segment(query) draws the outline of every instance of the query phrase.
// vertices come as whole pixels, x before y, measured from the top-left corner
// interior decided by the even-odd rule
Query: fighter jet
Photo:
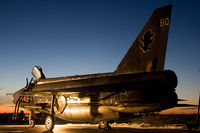
[[[13,95],[14,99],[13,101],[15,105],[14,116],[15,118],[18,113],[19,107],[30,111],[29,123],[33,128],[37,119],[43,119],[47,130],[53,130],[55,123],[55,117],[74,122],[80,122],[99,123],[99,128],[110,129],[109,123],[122,118],[128,118],[136,114],[141,113],[157,112],[177,106],[178,99],[175,90],[178,82],[176,74],[171,70],[164,70],[165,57],[171,16],[171,10],[172,6],[168,5],[155,10],[134,42],[114,72],[71,76],[51,78],[46,78],[45,74],[40,66],[34,66],[32,70],[33,77],[29,83],[27,79],[27,85]],[[37,112],[40,112],[38,116]]]

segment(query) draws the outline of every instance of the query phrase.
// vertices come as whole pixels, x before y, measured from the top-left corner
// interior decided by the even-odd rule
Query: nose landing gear
[[[48,131],[52,131],[54,127],[55,123],[54,116],[52,115],[48,115],[45,120],[45,126]]]

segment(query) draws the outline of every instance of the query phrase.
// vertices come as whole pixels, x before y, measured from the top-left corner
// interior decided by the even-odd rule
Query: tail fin
[[[145,25],[144,27],[132,45],[120,63],[115,71],[115,72],[120,73],[132,73],[141,72],[158,71],[162,71],[164,68],[165,56],[166,52],[166,48],[168,37],[168,33],[170,24],[171,14],[171,10],[172,5],[167,6],[156,9]]]

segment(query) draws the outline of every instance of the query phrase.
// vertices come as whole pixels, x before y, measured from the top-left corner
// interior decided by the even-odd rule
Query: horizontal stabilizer
[[[198,105],[188,104],[177,104],[176,107],[198,107]]]
[[[178,99],[178,101],[187,101],[189,100],[183,99]]]

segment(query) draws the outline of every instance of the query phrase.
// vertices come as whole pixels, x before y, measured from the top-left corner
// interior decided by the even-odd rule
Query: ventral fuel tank
[[[119,116],[118,112],[115,111],[106,106],[77,106],[69,105],[71,106],[67,106],[62,114],[58,114],[57,117],[70,121],[79,122],[99,122],[105,120],[115,120],[119,118]]]

